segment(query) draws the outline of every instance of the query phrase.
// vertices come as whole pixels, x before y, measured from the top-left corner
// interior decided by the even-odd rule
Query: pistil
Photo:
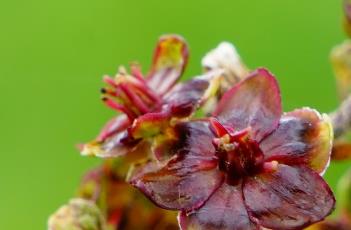
[[[224,125],[220,124],[218,120],[212,118],[211,121],[212,128],[218,137],[213,139],[213,143],[216,149],[216,155],[218,159],[218,166],[221,171],[225,172],[226,176],[226,180],[228,184],[235,185],[244,177],[252,175],[262,170],[264,164],[263,161],[263,154],[257,142],[250,137],[252,129],[248,128],[234,132],[227,129]],[[267,170],[275,168],[273,163],[267,166],[266,164]]]

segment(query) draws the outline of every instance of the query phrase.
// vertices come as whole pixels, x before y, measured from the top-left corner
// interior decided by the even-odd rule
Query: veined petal
[[[147,77],[148,85],[157,92],[161,95],[167,92],[176,82],[182,74],[186,66],[188,59],[188,47],[184,39],[177,35],[163,35],[159,40],[156,47],[153,59],[151,70]]]
[[[333,135],[333,130],[329,118],[326,114],[321,115],[315,110],[308,108],[301,108],[283,115],[277,129],[260,143],[260,147],[264,154],[267,161],[276,160],[279,162],[290,165],[295,164],[304,164],[319,173],[323,173],[329,163],[332,145]]]
[[[238,186],[233,186],[223,183],[203,206],[199,209],[189,214],[183,211],[179,214],[178,218],[179,224],[182,230],[250,230],[259,229],[257,225],[250,220],[245,206],[244,205],[242,194],[242,187],[240,183]]]
[[[204,122],[189,122],[180,124],[178,128],[183,130],[182,135],[184,135],[179,141],[176,149],[172,150],[176,153],[173,158],[163,166],[161,163],[147,163],[136,168],[131,173],[129,177],[129,182],[143,192],[149,199],[162,208],[176,210],[185,210],[189,211],[199,208],[210,196],[223,181],[223,174],[217,168],[217,161],[214,157],[214,149],[211,143],[212,136],[208,127]]]
[[[322,220],[333,211],[335,203],[335,199],[331,190],[322,178],[316,173],[310,169],[303,166],[295,167],[279,164],[275,172],[266,173],[262,173],[252,177],[248,177],[244,182],[243,188],[244,200],[251,219],[266,228],[279,229],[300,229],[318,221]]]
[[[207,101],[211,97],[215,95],[219,87],[222,71],[212,71],[200,76],[194,77],[193,79],[185,82],[177,84],[170,92],[165,95],[164,104],[170,107],[171,112],[173,117],[187,117],[191,115],[199,106]]]
[[[227,124],[237,130],[241,130],[250,126],[252,129],[253,140],[259,141],[275,129],[278,125],[282,110],[280,93],[277,81],[266,69],[259,68],[248,77],[225,93],[221,99],[213,115],[218,117],[219,121],[222,123]]]
[[[213,161],[194,158],[195,159],[178,157],[170,161],[167,165],[160,169],[150,172],[144,174],[138,173],[135,176],[132,172],[129,182],[140,190],[153,202],[159,207],[172,210],[192,210],[201,206],[221,183],[223,179],[223,175],[216,169],[216,162]],[[147,165],[143,165],[139,167],[153,168]]]

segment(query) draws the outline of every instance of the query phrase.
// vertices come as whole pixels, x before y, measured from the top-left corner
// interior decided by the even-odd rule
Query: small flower
[[[49,218],[48,225],[48,230],[107,230],[105,222],[102,214],[97,206],[92,202],[84,199],[77,198],[70,200],[68,204],[63,206],[54,214]]]
[[[182,229],[258,229],[262,227],[274,229],[299,229],[321,220],[332,212],[335,204],[335,199],[330,189],[320,175],[324,173],[329,163],[333,134],[328,117],[308,108],[299,109],[283,114],[278,84],[273,76],[265,69],[259,69],[224,94],[210,120],[210,124],[204,120],[180,123],[177,126],[178,132],[183,134],[178,146],[172,150],[172,159],[166,162],[151,162],[137,166],[127,179],[151,200],[160,207],[173,210],[180,210],[179,222]]]
[[[212,71],[200,76],[186,82],[175,84],[182,74],[186,66],[188,58],[188,48],[186,42],[180,36],[172,35],[167,35],[160,38],[156,47],[151,69],[148,75],[144,77],[138,65],[133,64],[129,75],[124,68],[120,68],[116,76],[112,78],[108,76],[103,77],[108,86],[101,90],[103,96],[102,99],[107,106],[123,114],[116,117],[109,121],[95,140],[84,145],[82,149],[82,155],[93,155],[103,157],[119,156],[124,155],[134,149],[138,148],[145,139],[158,136],[155,140],[154,148],[162,148],[162,145],[168,143],[167,140],[176,139],[173,135],[172,130],[168,129],[174,122],[174,120],[186,118],[192,115],[199,106],[205,103],[208,98],[212,96],[218,87],[221,71]]]

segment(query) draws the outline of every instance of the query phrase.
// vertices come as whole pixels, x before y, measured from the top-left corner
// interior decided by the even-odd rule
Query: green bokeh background
[[[0,2],[0,123],[1,127],[0,208],[0,229],[46,229],[46,218],[72,196],[83,172],[99,163],[98,159],[80,157],[74,146],[95,136],[106,120],[113,116],[114,112],[104,107],[99,99],[99,88],[103,85],[100,78],[104,74],[114,74],[119,64],[127,64],[131,61],[138,60],[146,72],[149,67],[153,48],[158,36],[167,33],[179,33],[186,38],[191,48],[190,62],[184,78],[198,74],[201,70],[200,61],[203,55],[223,40],[234,42],[249,68],[267,66],[277,77],[281,85],[285,111],[308,105],[324,112],[332,111],[338,104],[333,76],[329,61],[329,54],[332,47],[345,39],[341,24],[342,18],[341,0],[329,0],[216,0],[191,1],[187,0],[168,1],[76,0],[47,1],[43,0],[13,0]],[[334,190],[337,179],[345,170],[349,162],[332,165],[326,176]]]

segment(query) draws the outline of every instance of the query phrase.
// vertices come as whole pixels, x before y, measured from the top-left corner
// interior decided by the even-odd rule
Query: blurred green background
[[[190,62],[185,77],[197,74],[201,71],[200,62],[202,56],[224,39],[236,45],[244,60],[251,69],[260,66],[268,67],[277,76],[281,85],[285,111],[308,105],[324,112],[332,111],[338,104],[333,76],[329,61],[329,54],[332,47],[345,39],[341,24],[342,18],[341,0],[329,0],[242,0],[192,1],[182,0],[172,1],[72,0],[51,1],[41,0],[13,0],[0,2],[0,95],[1,149],[0,186],[0,229],[46,229],[46,218],[72,196],[84,171],[99,163],[98,159],[80,157],[74,145],[93,138],[107,119],[113,116],[114,112],[104,107],[99,98],[99,90],[102,85],[101,78],[102,74],[114,74],[119,64],[126,64],[137,59],[143,66],[144,71],[148,70],[154,45],[160,35],[167,33],[179,33],[186,38],[191,48]],[[350,162],[332,165],[326,176],[334,190],[338,177],[343,173]]]

